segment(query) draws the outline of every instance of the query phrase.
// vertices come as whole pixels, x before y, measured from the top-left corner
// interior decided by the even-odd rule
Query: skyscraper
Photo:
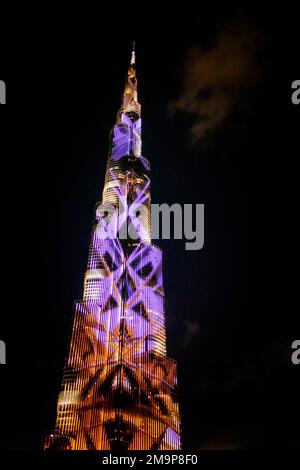
[[[165,450],[180,449],[180,421],[177,397],[177,381],[176,362],[166,355],[166,340],[162,270],[162,251],[151,243],[150,202],[150,166],[148,161],[141,153],[141,107],[138,101],[135,59],[135,52],[133,47],[120,109],[110,137],[110,146],[103,192],[101,201],[97,203],[91,237],[87,269],[85,273],[83,299],[75,302],[73,324],[67,360],[64,369],[61,391],[58,398],[56,428],[45,440],[44,449],[97,450]]]

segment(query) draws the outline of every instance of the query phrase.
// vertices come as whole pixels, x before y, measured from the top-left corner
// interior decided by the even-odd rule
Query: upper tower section
[[[131,58],[128,69],[127,76],[125,82],[125,86],[121,107],[118,114],[118,118],[122,118],[122,112],[133,121],[137,121],[141,116],[141,106],[138,101],[137,82],[136,72],[135,49],[135,44],[134,42],[131,54]]]
[[[116,122],[112,129],[110,137],[110,146],[107,164],[104,187],[101,201],[119,207],[119,214],[124,220],[128,220],[136,209],[140,214],[140,226],[141,230],[137,231],[141,240],[147,243],[151,241],[150,226],[150,165],[148,160],[142,156],[142,145],[141,130],[142,126],[141,113],[141,106],[138,100],[135,53],[135,48],[133,44],[131,56],[125,81],[125,85],[120,108],[117,114]]]
[[[124,91],[121,102],[121,106],[117,114],[117,121],[112,130],[110,160],[114,162],[118,161],[125,156],[137,158],[141,157],[142,146],[141,131],[141,106],[138,100],[136,68],[134,42],[133,47],[126,77]]]

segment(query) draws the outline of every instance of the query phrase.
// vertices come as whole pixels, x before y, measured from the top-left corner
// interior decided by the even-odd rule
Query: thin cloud
[[[227,118],[236,107],[246,107],[248,93],[254,86],[259,78],[260,72],[257,55],[261,38],[255,30],[247,23],[241,22],[239,24],[228,27],[220,32],[211,48],[205,50],[199,46],[195,46],[188,50],[184,63],[182,90],[181,94],[169,104],[170,115],[180,112],[184,112],[192,116],[191,138],[194,143],[209,136],[211,132],[223,126]]]
[[[185,328],[185,332],[182,338],[182,343],[183,347],[187,347],[191,342],[194,338],[194,337],[198,335],[200,331],[200,324],[197,322],[192,320],[186,319],[184,321]]]

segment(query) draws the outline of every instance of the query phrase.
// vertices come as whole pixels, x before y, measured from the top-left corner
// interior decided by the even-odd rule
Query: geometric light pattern
[[[135,450],[165,450],[180,449],[180,422],[177,395],[177,377],[175,361],[166,356],[166,342],[163,283],[162,278],[162,251],[150,242],[150,193],[149,162],[141,154],[141,108],[137,98],[137,83],[135,69],[135,55],[133,51],[128,71],[122,103],[111,137],[111,148],[108,160],[102,200],[97,207],[92,232],[87,270],[85,274],[83,300],[75,302],[73,326],[60,394],[58,399],[56,428],[45,440],[44,449],[96,450],[110,449]],[[115,209],[115,221],[116,237],[104,239],[100,236],[103,222],[102,215],[97,209],[103,203],[112,204]],[[131,223],[135,234],[125,233]],[[136,218],[136,212],[141,206],[141,214]]]

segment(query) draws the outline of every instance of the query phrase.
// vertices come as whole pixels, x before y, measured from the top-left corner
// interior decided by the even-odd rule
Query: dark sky
[[[300,448],[299,413],[299,367],[291,365],[291,342],[299,337],[299,274],[298,177],[300,107],[291,104],[291,83],[299,77],[299,60],[296,49],[296,19],[290,12],[256,9],[216,8],[212,6],[203,7],[201,13],[188,12],[163,25],[154,25],[143,33],[105,34],[94,29],[64,31],[61,37],[54,29],[36,34],[26,27],[13,42],[11,34],[7,34],[1,65],[1,79],[7,83],[7,106],[1,107],[2,205],[2,270],[3,276],[0,336],[7,344],[7,366],[1,368],[1,449],[35,449],[40,447],[43,432],[54,427],[57,400],[70,327],[73,300],[81,298],[94,206],[101,194],[108,148],[108,135],[119,107],[132,39],[136,41],[139,93],[143,116],[143,153],[151,162],[153,203],[205,203],[205,246],[200,252],[185,251],[183,241],[158,241],[164,252],[168,354],[177,360],[184,445],[186,449],[221,448]],[[229,30],[238,42],[243,31],[259,40],[228,53],[223,60],[233,57],[230,66],[244,67],[237,86],[221,81],[226,103],[224,116],[207,134],[191,142],[191,130],[201,115],[201,102],[218,99],[205,81],[197,96],[200,111],[169,113],[170,104],[184,94],[189,50],[211,53],[224,32]],[[220,73],[212,60],[211,73]],[[241,63],[241,54],[250,60]]]

